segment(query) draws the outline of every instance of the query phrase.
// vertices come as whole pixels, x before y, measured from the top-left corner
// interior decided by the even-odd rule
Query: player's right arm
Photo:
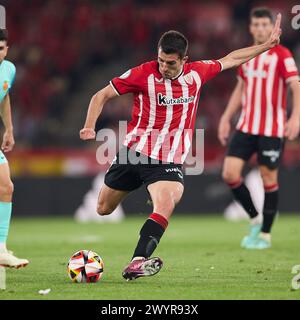
[[[143,90],[143,86],[145,74],[143,65],[141,65],[128,70],[120,76],[114,78],[110,81],[110,85],[99,91],[93,96],[90,102],[87,115],[86,120],[84,127],[80,132],[80,138],[83,140],[94,139],[96,135],[95,130],[96,121],[101,113],[104,105],[107,101],[119,95],[130,93],[138,93]]]
[[[233,51],[223,58],[219,59],[222,65],[222,70],[225,70],[236,67],[250,60],[260,54],[274,47],[279,44],[280,40],[281,30],[280,26],[281,22],[281,14],[278,14],[276,20],[274,27],[269,39],[265,43],[248,47]]]
[[[234,115],[241,106],[241,104],[243,89],[244,83],[243,85],[243,80],[239,77],[235,88],[230,98],[227,106],[220,120],[218,128],[218,139],[224,147],[227,143],[230,134],[231,126],[231,120]]]
[[[80,137],[83,141],[84,140],[94,139],[96,135],[95,130],[95,128],[96,122],[102,111],[104,104],[109,100],[117,96],[117,94],[110,84],[104,88],[96,93],[91,99],[88,109],[87,115],[84,127],[80,132]]]

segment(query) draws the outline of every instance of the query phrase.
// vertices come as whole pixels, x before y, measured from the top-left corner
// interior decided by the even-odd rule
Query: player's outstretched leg
[[[26,266],[29,263],[28,260],[18,258],[14,255],[12,251],[7,250],[6,246],[6,242],[8,234],[11,215],[12,207],[12,202],[13,185],[10,179],[9,169],[7,161],[2,152],[1,151],[0,158],[0,213],[0,266],[18,268]]]
[[[154,208],[154,213],[151,214],[144,224],[140,231],[140,237],[132,258],[131,262],[123,271],[122,276],[127,280],[132,280],[140,277],[151,276],[156,274],[162,269],[163,263],[159,257],[154,257],[150,258],[156,248],[168,225],[168,221],[176,205],[179,201],[183,192],[183,186],[180,182],[170,181],[158,181],[148,186],[149,193],[150,193]]]
[[[163,265],[163,263],[161,259],[157,257],[153,258],[149,258],[152,254],[156,248],[164,232],[168,225],[168,220],[161,215],[156,213],[152,213],[146,221],[140,231],[140,238],[137,245],[132,258],[131,262],[124,270],[122,274],[125,279],[130,280],[145,276],[149,276],[154,275],[159,272]]]

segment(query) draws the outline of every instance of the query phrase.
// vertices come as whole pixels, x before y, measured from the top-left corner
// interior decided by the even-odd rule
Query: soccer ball
[[[102,276],[103,272],[104,264],[102,258],[96,253],[92,251],[88,250],[80,250],[72,255],[68,263],[68,274],[72,282],[78,282],[76,283],[85,282],[90,283],[99,281]]]

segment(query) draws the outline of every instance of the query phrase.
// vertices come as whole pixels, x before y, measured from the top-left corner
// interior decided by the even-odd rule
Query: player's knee
[[[170,205],[172,204],[168,205],[164,204],[165,205],[157,205],[156,210],[155,208],[155,212],[159,213],[160,214],[169,216],[173,213],[175,206],[176,205]]]
[[[222,172],[222,176],[223,180],[227,183],[234,183],[240,179],[241,178],[239,173],[238,173],[234,170],[224,168]]]
[[[9,182],[3,183],[1,184],[0,189],[0,196],[4,197],[5,195],[5,197],[10,196],[12,196],[14,190],[14,186],[12,182],[11,181],[7,181]]]
[[[168,214],[168,215],[172,213],[175,207],[175,203],[174,199],[171,198],[173,197],[168,197],[170,198],[163,200],[165,201],[158,201],[158,202],[154,204],[155,210],[156,212],[162,214]]]
[[[114,210],[115,209],[108,205],[107,204],[105,201],[99,201],[97,207],[97,213],[102,216],[108,215],[112,213]]]
[[[275,174],[271,171],[267,171],[263,170],[262,172],[261,170],[261,175],[263,182],[264,185],[267,186],[272,185],[278,183],[277,179],[277,175]]]

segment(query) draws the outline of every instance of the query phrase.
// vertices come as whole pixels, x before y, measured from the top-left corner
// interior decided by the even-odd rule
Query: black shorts
[[[271,170],[275,169],[279,167],[281,157],[283,150],[284,144],[284,140],[280,138],[274,137],[270,137],[248,134],[244,133],[240,131],[236,131],[233,136],[229,144],[227,156],[231,156],[240,158],[246,161],[248,161],[254,153],[257,153],[257,161],[259,165],[263,165],[267,166]]]
[[[184,181],[182,169],[182,164],[166,163],[159,161],[155,164],[151,163],[152,159],[133,150],[123,147],[116,156],[112,164],[106,173],[104,181],[107,186],[113,189],[125,191],[133,191],[143,185],[147,186],[152,183],[159,181],[178,181],[184,185]],[[137,156],[141,161],[141,163],[133,164],[127,161],[130,155],[133,156]],[[123,164],[126,157],[127,164]],[[122,152],[122,157],[119,156]]]

